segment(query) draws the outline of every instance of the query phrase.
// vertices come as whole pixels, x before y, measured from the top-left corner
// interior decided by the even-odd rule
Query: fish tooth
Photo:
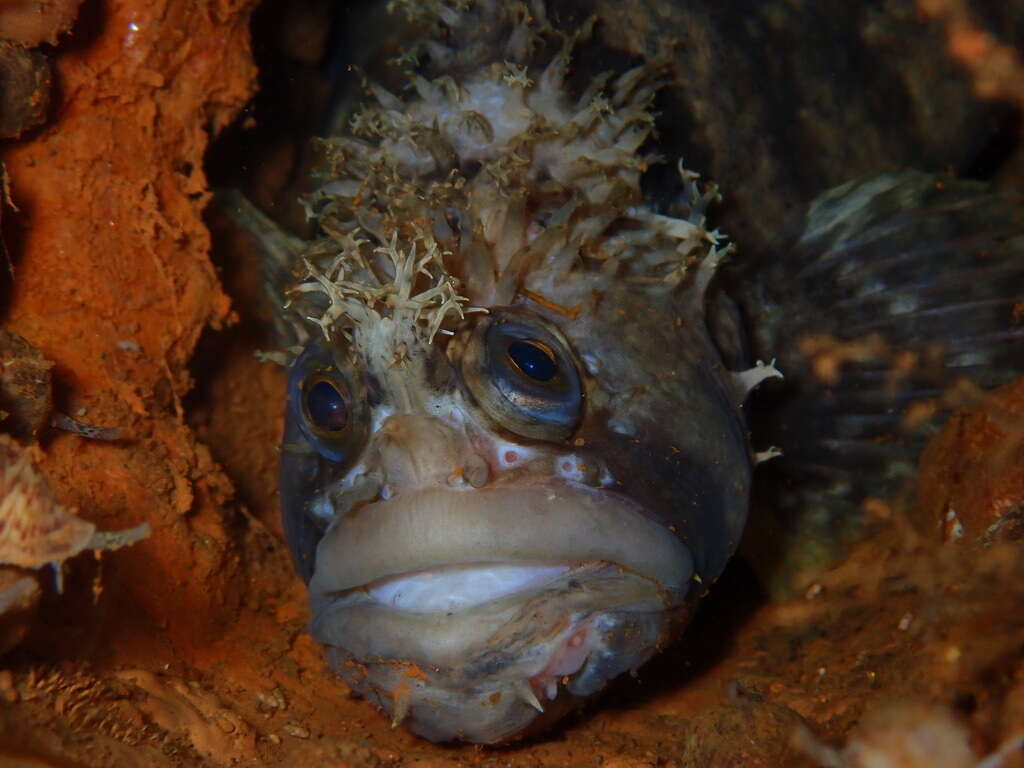
[[[393,712],[391,724],[392,729],[397,728],[404,720],[408,714],[409,706],[409,696],[396,694],[393,697]]]
[[[516,694],[523,700],[539,712],[544,713],[544,708],[538,699],[531,684],[526,680],[520,680],[514,684],[513,688]]]

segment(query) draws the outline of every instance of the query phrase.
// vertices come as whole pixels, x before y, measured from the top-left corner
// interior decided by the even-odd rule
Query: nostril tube
[[[469,485],[475,488],[481,488],[488,482],[490,475],[490,469],[485,459],[477,454],[473,454],[466,460],[463,472],[464,478]]]
[[[452,473],[452,468],[460,464],[460,459],[464,451],[464,438],[453,428],[438,418],[416,414],[402,413],[388,417],[367,452],[366,464],[381,474],[394,495],[427,486],[443,484]]]

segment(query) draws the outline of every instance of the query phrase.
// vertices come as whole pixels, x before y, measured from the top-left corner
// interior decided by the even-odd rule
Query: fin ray
[[[838,558],[861,529],[861,503],[870,496],[889,496],[904,487],[927,436],[927,430],[906,431],[906,408],[918,401],[937,401],[955,381],[965,376],[980,387],[993,387],[1024,375],[1024,325],[1015,314],[1024,298],[1024,196],[978,183],[908,171],[853,182],[821,195],[771,253],[752,261],[738,260],[727,273],[751,330],[753,356],[776,357],[787,378],[753,394],[748,409],[756,441],[776,444],[785,454],[757,471],[755,507],[747,536],[753,559],[771,589],[780,595],[793,592],[797,571],[820,569]],[[801,339],[818,338],[818,347],[801,349]]]

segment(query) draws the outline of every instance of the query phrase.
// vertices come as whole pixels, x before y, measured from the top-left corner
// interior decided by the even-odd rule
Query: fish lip
[[[410,571],[376,580],[370,583],[332,594],[331,598],[338,607],[373,606],[400,614],[404,613],[424,616],[437,615],[450,616],[470,612],[477,608],[505,601],[522,601],[560,584],[579,589],[595,571],[615,569],[622,574],[628,573],[650,582],[654,589],[665,595],[665,604],[674,604],[685,595],[682,591],[663,588],[650,578],[617,564],[603,561],[588,561],[572,563],[503,562],[499,563],[462,563]],[[559,573],[551,573],[542,579],[537,579],[516,588],[499,591],[492,596],[448,607],[432,610],[403,607],[394,600],[385,600],[374,594],[384,583],[395,580],[413,579],[419,576],[444,575],[461,570],[470,571],[486,571],[489,567],[519,569],[534,568],[551,570],[558,569]],[[672,598],[671,594],[678,594],[680,598]]]
[[[396,722],[407,716],[412,730],[433,740],[499,741],[568,709],[570,701],[594,694],[619,675],[642,664],[672,637],[678,617],[689,603],[693,561],[690,549],[637,502],[614,492],[550,481],[530,486],[499,485],[470,490],[438,487],[402,494],[338,515],[320,542],[310,587],[311,635],[324,646],[332,667],[353,689],[381,705]],[[570,566],[556,576],[501,595],[493,594],[461,610],[417,612],[376,600],[367,588],[379,580],[472,562],[475,566],[540,564]],[[578,650],[566,651],[577,634],[586,639]]]
[[[652,581],[608,563],[587,563],[535,588],[500,596],[453,613],[405,611],[374,600],[359,588],[341,596],[325,596],[314,607],[310,632],[323,645],[341,649],[362,663],[417,663],[434,672],[428,676],[443,688],[466,689],[484,685],[497,686],[535,677],[548,667],[553,653],[568,635],[585,625],[595,625],[613,617],[658,617],[659,626],[686,603],[687,593],[665,589]],[[645,644],[635,632],[627,633],[630,649],[645,659],[657,645],[655,637]],[[597,629],[595,637],[611,638],[607,632]]]
[[[416,490],[362,506],[357,512],[337,517],[318,546],[314,573],[309,585],[313,603],[336,600],[339,595],[386,578],[462,564],[513,564],[544,563],[570,565],[598,561],[610,563],[649,579],[669,591],[685,591],[695,569],[690,549],[632,499],[610,492],[557,482],[517,487],[501,486],[470,490],[438,488]]]
[[[419,614],[395,609],[355,590],[347,598],[327,597],[314,609],[310,632],[324,646],[330,666],[356,691],[379,704],[396,722],[408,714],[413,731],[438,742],[454,738],[492,743],[512,736],[533,723],[558,717],[575,701],[600,691],[611,680],[645,662],[673,636],[680,611],[690,604],[686,594],[663,589],[652,581],[606,563],[588,563],[544,586],[508,595],[455,614]],[[576,634],[585,638],[579,651],[567,659],[564,654]],[[580,584],[568,584],[578,576]]]
[[[442,613],[449,615],[469,610],[478,605],[543,589],[561,579],[581,570],[580,564],[511,562],[507,563],[463,563],[416,570],[382,578],[368,584],[348,590],[338,595],[340,600],[355,602],[369,601],[401,611],[420,613]],[[513,571],[527,572],[532,568],[534,578],[520,580],[518,586],[493,589],[488,597],[481,596],[488,590],[481,590],[473,600],[471,588],[460,605],[457,599],[452,603],[453,597],[459,594],[459,576],[464,581],[483,574],[504,570],[508,574]],[[446,598],[450,604],[446,607],[438,607],[432,610],[425,610],[418,606],[400,606],[401,582],[411,582],[411,586],[419,579],[432,579],[447,581],[428,597],[428,602],[435,603]],[[393,592],[387,587],[394,588],[397,583],[398,589]],[[407,598],[402,604],[414,602]],[[421,593],[420,602],[424,602]]]

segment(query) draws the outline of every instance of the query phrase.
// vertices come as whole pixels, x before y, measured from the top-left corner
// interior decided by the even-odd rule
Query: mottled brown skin
[[[696,302],[693,293],[623,284],[613,286],[575,320],[532,306],[560,326],[581,356],[591,355],[601,363],[597,375],[585,375],[587,407],[574,439],[583,441],[580,454],[602,460],[616,479],[615,490],[637,499],[692,550],[698,575],[706,582],[716,579],[735,550],[746,519],[752,463],[743,418],[731,391],[732,382],[705,324],[703,298]],[[626,418],[635,420],[635,435],[623,435],[608,425]]]

